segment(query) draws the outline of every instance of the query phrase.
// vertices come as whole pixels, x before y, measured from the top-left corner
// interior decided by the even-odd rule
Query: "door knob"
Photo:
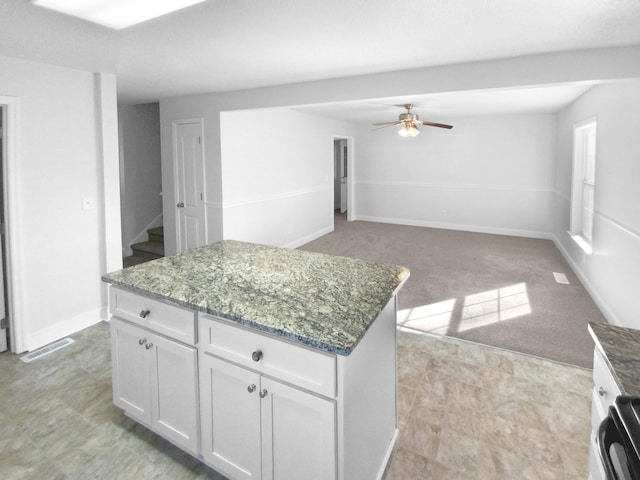
[[[148,350],[152,348],[153,347],[153,343],[147,343],[145,346],[146,349]]]
[[[259,393],[259,397],[261,398],[265,398],[268,393],[267,389],[262,389]]]
[[[140,344],[138,345],[143,345],[145,344],[147,340],[145,339],[139,339],[138,343]]]
[[[256,389],[256,385],[254,384],[252,384],[248,386],[247,389],[249,393],[253,393]]]
[[[148,310],[142,310],[139,315],[141,318],[145,319],[150,313],[150,311]]]
[[[184,202],[179,202],[177,205],[178,208],[183,208],[184,206]]]

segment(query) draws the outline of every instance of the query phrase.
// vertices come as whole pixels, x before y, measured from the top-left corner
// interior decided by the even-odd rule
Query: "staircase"
[[[123,267],[128,267],[150,261],[164,256],[164,245],[163,226],[147,229],[148,241],[143,242],[131,245],[132,255],[127,257],[123,258]]]

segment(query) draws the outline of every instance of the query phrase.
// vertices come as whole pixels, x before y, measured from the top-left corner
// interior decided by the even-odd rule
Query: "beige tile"
[[[398,394],[400,436],[385,473],[384,480],[495,479],[586,479],[590,420],[591,371],[467,342],[440,337],[398,332],[399,381]],[[20,479],[162,479],[223,479],[220,475],[130,419],[111,403],[109,327],[103,323],[87,329],[74,336],[75,344],[29,364],[24,364],[14,355],[0,353],[0,368],[6,388],[0,389],[0,426],[0,468],[3,478]],[[560,413],[558,405],[572,406]]]

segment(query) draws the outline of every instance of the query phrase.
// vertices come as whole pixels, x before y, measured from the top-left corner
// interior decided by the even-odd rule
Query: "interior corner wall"
[[[221,113],[221,148],[223,189],[223,229],[225,238],[279,246],[296,247],[333,230],[334,162],[333,135],[350,136],[354,128],[346,123],[283,108],[225,112]]]
[[[134,105],[118,105],[118,117],[120,136],[120,149],[122,170],[121,191],[122,223],[122,244],[126,255],[131,255],[131,244],[147,240],[146,229],[150,227],[159,226],[158,219],[162,214],[162,190],[159,103]]]
[[[0,95],[19,98],[18,153],[17,164],[10,177],[16,183],[10,186],[18,215],[8,225],[17,241],[19,267],[16,297],[20,299],[20,318],[13,318],[23,335],[23,349],[31,350],[100,321],[102,303],[101,294],[101,269],[107,255],[104,233],[105,204],[103,153],[114,145],[100,145],[112,141],[111,136],[102,139],[102,114],[98,97],[108,101],[111,97],[115,108],[115,88],[112,96],[101,96],[92,73],[79,71],[0,56]],[[117,138],[114,149],[117,153]]]
[[[632,328],[640,328],[640,297],[637,292],[640,281],[640,216],[637,209],[640,204],[640,189],[638,185],[640,178],[640,136],[637,128],[640,123],[640,80],[628,80],[596,86],[558,113],[554,229],[556,243],[585,285],[609,322]],[[573,125],[593,117],[597,118],[596,155],[595,206],[593,232],[593,253],[588,255],[572,240],[568,232],[570,228],[571,182],[573,155]]]
[[[454,125],[452,130],[422,127],[419,137],[403,138],[397,134],[397,127],[373,131],[365,124],[358,129],[357,168],[355,218],[364,220],[535,237],[549,238],[551,233],[555,119],[553,114],[516,115],[439,118],[433,120]]]

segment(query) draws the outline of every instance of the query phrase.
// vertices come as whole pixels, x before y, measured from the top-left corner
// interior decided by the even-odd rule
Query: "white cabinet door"
[[[207,463],[220,472],[236,480],[261,478],[260,421],[260,378],[258,374],[209,355],[202,355],[200,364],[201,382],[202,448],[203,457]]]
[[[321,398],[273,380],[262,377],[261,382],[261,390],[263,397],[261,403],[262,424],[263,480],[331,480],[337,478],[336,465],[337,454],[336,445],[336,408],[335,401]]]
[[[152,338],[153,345],[148,352],[152,358],[152,426],[159,433],[188,451],[197,455],[199,448],[199,432],[198,397],[197,350],[193,347],[181,344],[154,334]]]
[[[114,404],[121,408],[131,416],[184,449],[197,455],[199,450],[199,434],[197,350],[116,318],[111,318],[112,337],[113,387]]]
[[[151,400],[149,352],[145,348],[146,343],[152,335],[139,328],[113,318],[111,324],[113,391],[114,404],[121,408],[131,416],[148,425],[151,423]]]

